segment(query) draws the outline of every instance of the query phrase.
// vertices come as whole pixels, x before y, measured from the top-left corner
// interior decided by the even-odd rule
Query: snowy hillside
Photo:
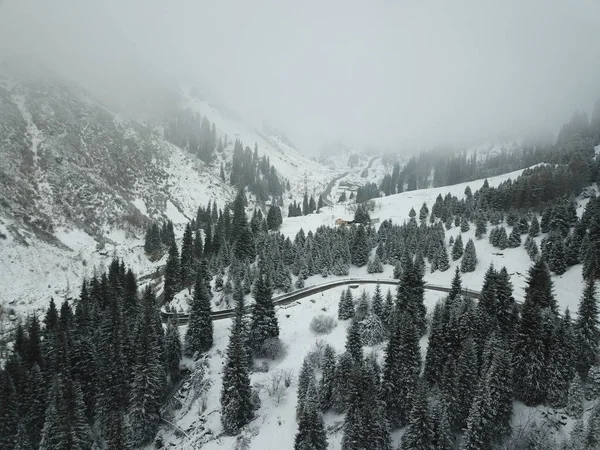
[[[515,298],[522,299],[527,270],[531,262],[523,246],[513,249],[509,248],[500,251],[489,244],[487,236],[480,240],[475,239],[474,234],[475,230],[473,226],[469,231],[463,234],[463,241],[474,238],[478,260],[477,271],[464,274],[463,286],[477,291],[481,285],[485,271],[491,262],[498,268],[505,266],[509,269],[515,289]],[[424,202],[431,208],[439,194],[444,196],[448,193],[459,198],[464,198],[464,190],[468,185],[473,192],[483,185],[484,180],[478,180],[473,182],[463,183],[452,186],[411,191],[375,199],[375,209],[371,214],[371,219],[379,219],[379,223],[389,219],[396,223],[402,223],[408,219],[408,213],[412,207],[418,212]],[[315,230],[320,226],[334,226],[337,218],[352,220],[354,214],[351,202],[324,208],[321,214],[312,214],[308,216],[289,218],[284,221],[281,231],[292,239],[301,228],[305,231]],[[584,285],[581,273],[581,265],[572,267],[562,276],[553,276],[557,298],[562,308],[568,307],[573,311],[576,307]],[[456,262],[451,262],[450,270],[443,272],[426,273],[425,278],[427,282],[446,286],[450,284]],[[524,171],[520,170],[488,179],[490,187],[494,187],[507,180],[516,178]],[[451,236],[456,237],[460,232],[459,228],[454,227],[450,230],[446,230],[446,242]],[[578,213],[580,214],[588,200],[580,199],[578,203]],[[541,237],[536,238],[539,246]],[[509,233],[513,227],[507,227]]]
[[[297,199],[304,193],[304,183],[306,175],[307,188],[317,196],[323,190],[331,178],[335,177],[335,172],[319,163],[308,158],[279,136],[267,134],[221,112],[205,100],[201,100],[191,95],[185,89],[180,107],[198,113],[215,124],[218,136],[227,138],[229,153],[225,161],[230,161],[234,140],[239,139],[246,146],[253,148],[256,142],[259,156],[266,155],[279,174],[290,182],[292,198]]]

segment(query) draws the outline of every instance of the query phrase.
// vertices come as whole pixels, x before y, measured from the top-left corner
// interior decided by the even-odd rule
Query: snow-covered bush
[[[362,323],[361,330],[361,338],[364,345],[372,346],[383,342],[385,335],[385,329],[379,317],[371,313],[366,318]]]
[[[319,314],[312,319],[310,325],[310,330],[318,334],[329,334],[337,325],[337,321],[333,317],[322,314]]]
[[[285,347],[283,343],[280,339],[276,338],[270,338],[265,341],[261,346],[257,354],[258,357],[267,358],[273,360],[280,359],[284,357],[286,352]]]

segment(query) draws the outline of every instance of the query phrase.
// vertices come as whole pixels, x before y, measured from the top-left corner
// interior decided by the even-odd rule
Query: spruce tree
[[[400,448],[402,450],[430,450],[432,446],[432,433],[433,429],[428,411],[427,397],[424,385],[419,383],[413,396],[412,401],[412,407],[408,426],[402,438],[402,442]]]
[[[250,343],[251,347],[254,352],[260,353],[264,343],[268,340],[279,337],[279,327],[272,298],[272,292],[268,277],[262,267],[254,286],[254,293],[255,303],[253,307],[250,328]]]
[[[475,236],[477,239],[481,239],[484,234],[487,233],[487,221],[484,217],[480,216],[479,216],[476,221],[476,225]]]
[[[540,260],[529,269],[529,276],[525,292],[525,299],[521,311],[521,317],[515,338],[514,359],[513,365],[514,369],[515,391],[516,396],[526,404],[532,406],[542,403],[546,398],[547,393],[548,365],[548,342],[544,328],[544,317],[556,315],[556,302],[552,294],[552,284],[549,272],[544,262]]]
[[[354,305],[353,301],[352,294],[349,288],[345,291],[342,291],[340,298],[338,306],[338,320],[344,320],[351,319],[355,315]]]
[[[362,351],[361,326],[360,322],[355,318],[353,318],[347,331],[346,342],[345,347],[346,353],[352,357],[356,363],[361,363],[363,355]]]
[[[538,236],[540,231],[540,225],[536,215],[534,215],[531,220],[531,222],[529,228],[529,236],[534,237]]]
[[[465,247],[465,251],[461,263],[461,272],[471,272],[475,271],[477,260],[476,252],[474,242],[470,238]]]
[[[459,431],[466,427],[470,406],[473,400],[477,382],[478,369],[477,364],[477,351],[473,339],[469,337],[463,343],[460,354],[456,362],[451,399],[449,403],[450,422],[455,431]]]
[[[333,405],[333,393],[335,381],[336,358],[335,351],[331,345],[326,345],[324,349],[321,364],[322,376],[319,382],[319,390],[318,388],[321,411],[325,412],[331,409]]]
[[[445,246],[444,245],[440,245],[436,253],[436,266],[439,271],[444,272],[450,268],[449,262],[448,253]]]
[[[462,235],[459,234],[454,242],[454,243],[452,247],[452,260],[454,261],[458,260],[463,254],[463,250],[464,252],[463,246]]]
[[[382,398],[386,405],[386,414],[390,421],[390,425],[394,428],[406,425],[412,408],[412,395],[416,387],[421,365],[421,359],[418,334],[413,321],[409,318],[396,313],[394,328],[387,346],[383,370],[382,391]]]
[[[213,325],[211,315],[211,302],[206,290],[205,284],[202,271],[200,271],[197,276],[194,288],[194,295],[190,312],[188,328],[185,336],[184,347],[186,356],[192,357],[197,353],[202,353],[207,351],[213,346]]]
[[[179,256],[177,247],[174,242],[169,249],[169,254],[166,265],[164,283],[164,300],[167,304],[171,302],[177,292],[179,292],[181,285],[181,274],[179,260]]]
[[[13,381],[7,371],[5,370],[0,373],[0,447],[8,449],[13,447],[17,430],[18,418],[17,414],[18,410],[18,401],[15,390]]]
[[[582,382],[578,374],[575,374],[569,385],[568,392],[568,397],[567,404],[565,410],[566,413],[575,418],[580,419],[583,413],[583,402],[584,398]]]
[[[321,412],[320,412],[318,395],[314,375],[310,381],[303,399],[303,406],[298,418],[298,431],[295,437],[294,446],[294,450],[326,450],[328,447],[327,436]]]
[[[377,283],[375,290],[373,295],[371,308],[373,314],[377,316],[383,323],[383,315],[384,311],[383,298],[381,292],[381,288],[379,283]]]
[[[465,215],[461,217],[460,227],[461,233],[463,233],[469,231],[470,227],[469,223]]]
[[[586,283],[583,294],[579,304],[577,320],[575,324],[575,328],[577,352],[577,369],[584,378],[591,366],[596,362],[600,352],[600,340],[599,315],[595,284],[594,280],[589,279]]]
[[[171,384],[175,384],[179,380],[180,374],[180,363],[182,355],[180,336],[177,324],[177,316],[176,316],[168,322],[165,336],[165,346],[166,368]]]
[[[351,248],[351,261],[355,266],[361,267],[367,264],[369,255],[369,248],[365,228],[361,223],[358,227],[355,233]]]
[[[243,295],[237,295],[236,314],[231,329],[229,343],[227,349],[226,363],[223,374],[223,381],[220,399],[221,407],[221,423],[226,433],[233,434],[237,432],[253,418],[253,410],[251,397],[252,393],[250,382],[248,362],[249,353],[246,343],[244,316],[244,304]],[[241,293],[239,284],[236,284],[236,289]]]
[[[181,280],[183,286],[189,286],[193,280],[192,274],[194,263],[194,243],[192,231],[189,222],[186,226],[183,237],[182,246],[180,266],[181,272]]]
[[[517,226],[514,226],[512,231],[509,237],[508,242],[508,247],[513,248],[520,247],[521,243],[520,231]]]

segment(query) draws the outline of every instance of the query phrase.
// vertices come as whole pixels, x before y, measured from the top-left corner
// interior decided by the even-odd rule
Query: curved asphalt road
[[[355,284],[359,285],[363,284],[398,285],[398,280],[366,278],[345,278],[308,287],[272,298],[275,305],[286,305],[306,297],[331,289],[341,286]],[[211,312],[212,320],[218,320],[235,317],[235,308]],[[441,286],[426,284],[424,289],[449,293],[451,288]],[[479,299],[480,292],[466,289],[462,289],[463,294]],[[177,314],[179,325],[187,323],[189,318],[189,314]],[[161,311],[163,322],[176,314]]]

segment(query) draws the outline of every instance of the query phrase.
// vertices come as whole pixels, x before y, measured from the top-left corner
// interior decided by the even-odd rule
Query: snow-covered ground
[[[475,238],[475,228],[473,224],[470,230],[462,235],[464,244],[470,238],[474,239],[478,260],[476,272],[463,274],[463,287],[474,290],[479,290],[482,284],[484,273],[492,262],[497,269],[506,266],[511,276],[516,300],[522,300],[526,283],[527,271],[531,262],[523,246],[501,250],[495,248],[489,243],[487,234],[480,241]],[[375,209],[371,214],[371,218],[378,218],[380,222],[389,219],[396,223],[401,223],[408,219],[408,214],[412,206],[417,213],[425,201],[430,210],[439,194],[443,197],[447,192],[463,199],[465,187],[470,186],[473,192],[483,185],[484,180],[475,181],[444,187],[411,191],[375,199]],[[285,220],[281,228],[282,233],[292,239],[301,228],[306,232],[317,229],[321,225],[334,226],[336,218],[353,219],[352,209],[347,204],[323,208],[321,214],[312,214],[308,216],[289,218]],[[556,297],[562,309],[569,307],[571,312],[575,312],[583,289],[583,281],[580,264],[569,268],[562,276],[553,276]],[[444,272],[437,271],[433,273],[426,271],[425,279],[428,283],[440,285],[449,285],[456,265],[460,264],[460,260],[450,262],[450,269]],[[493,187],[510,178],[514,179],[523,171],[521,170],[488,179],[489,185]],[[454,227],[450,230],[445,230],[447,243],[451,235],[456,238],[461,233],[459,227]],[[580,199],[578,203],[578,214],[582,212],[587,199]],[[352,268],[356,273],[367,276],[366,269]],[[513,229],[505,224],[508,234]],[[536,238],[539,247],[542,236]],[[492,227],[488,224],[488,233]]]
[[[279,361],[269,361],[269,373],[253,372],[250,382],[256,386],[265,386],[279,370],[293,373],[293,382],[279,403],[269,395],[266,389],[261,389],[261,408],[257,413],[257,417],[247,428],[246,435],[257,434],[251,438],[251,449],[291,449],[297,429],[295,418],[297,379],[304,357],[313,350],[317,341],[321,340],[333,346],[338,354],[344,351],[348,321],[339,321],[336,327],[329,335],[318,335],[310,330],[310,322],[315,315],[324,314],[337,318],[337,306],[340,295],[347,288],[339,287],[303,299],[296,303],[278,308],[277,312],[281,333],[280,337],[287,349],[287,355]],[[219,399],[221,388],[222,372],[225,362],[225,352],[228,341],[231,319],[214,322],[215,345],[208,355],[209,365],[207,376],[211,378],[212,384],[207,394],[206,409],[202,414],[198,409],[199,404],[181,417],[176,417],[175,423],[190,435],[193,439],[177,439],[167,428],[165,432],[165,442],[171,440],[182,450],[197,448],[195,441],[202,427],[211,429],[214,436],[220,435],[222,431],[219,411]],[[203,449],[210,450],[234,448],[235,437],[223,436],[202,445]],[[428,290],[426,294],[426,305],[431,308],[444,294]],[[341,431],[328,436],[330,449],[339,449],[342,435]],[[326,426],[335,425],[343,420],[343,415],[329,413],[325,415]],[[366,285],[352,291],[356,301],[364,289],[371,296],[376,285]],[[373,347],[364,347],[365,355],[374,350],[382,357],[384,344]],[[397,445],[402,432],[395,432],[394,441]],[[381,290],[384,296],[388,289],[384,285]],[[423,338],[422,349],[426,348],[426,338]],[[183,336],[186,327],[180,327],[180,331]]]

